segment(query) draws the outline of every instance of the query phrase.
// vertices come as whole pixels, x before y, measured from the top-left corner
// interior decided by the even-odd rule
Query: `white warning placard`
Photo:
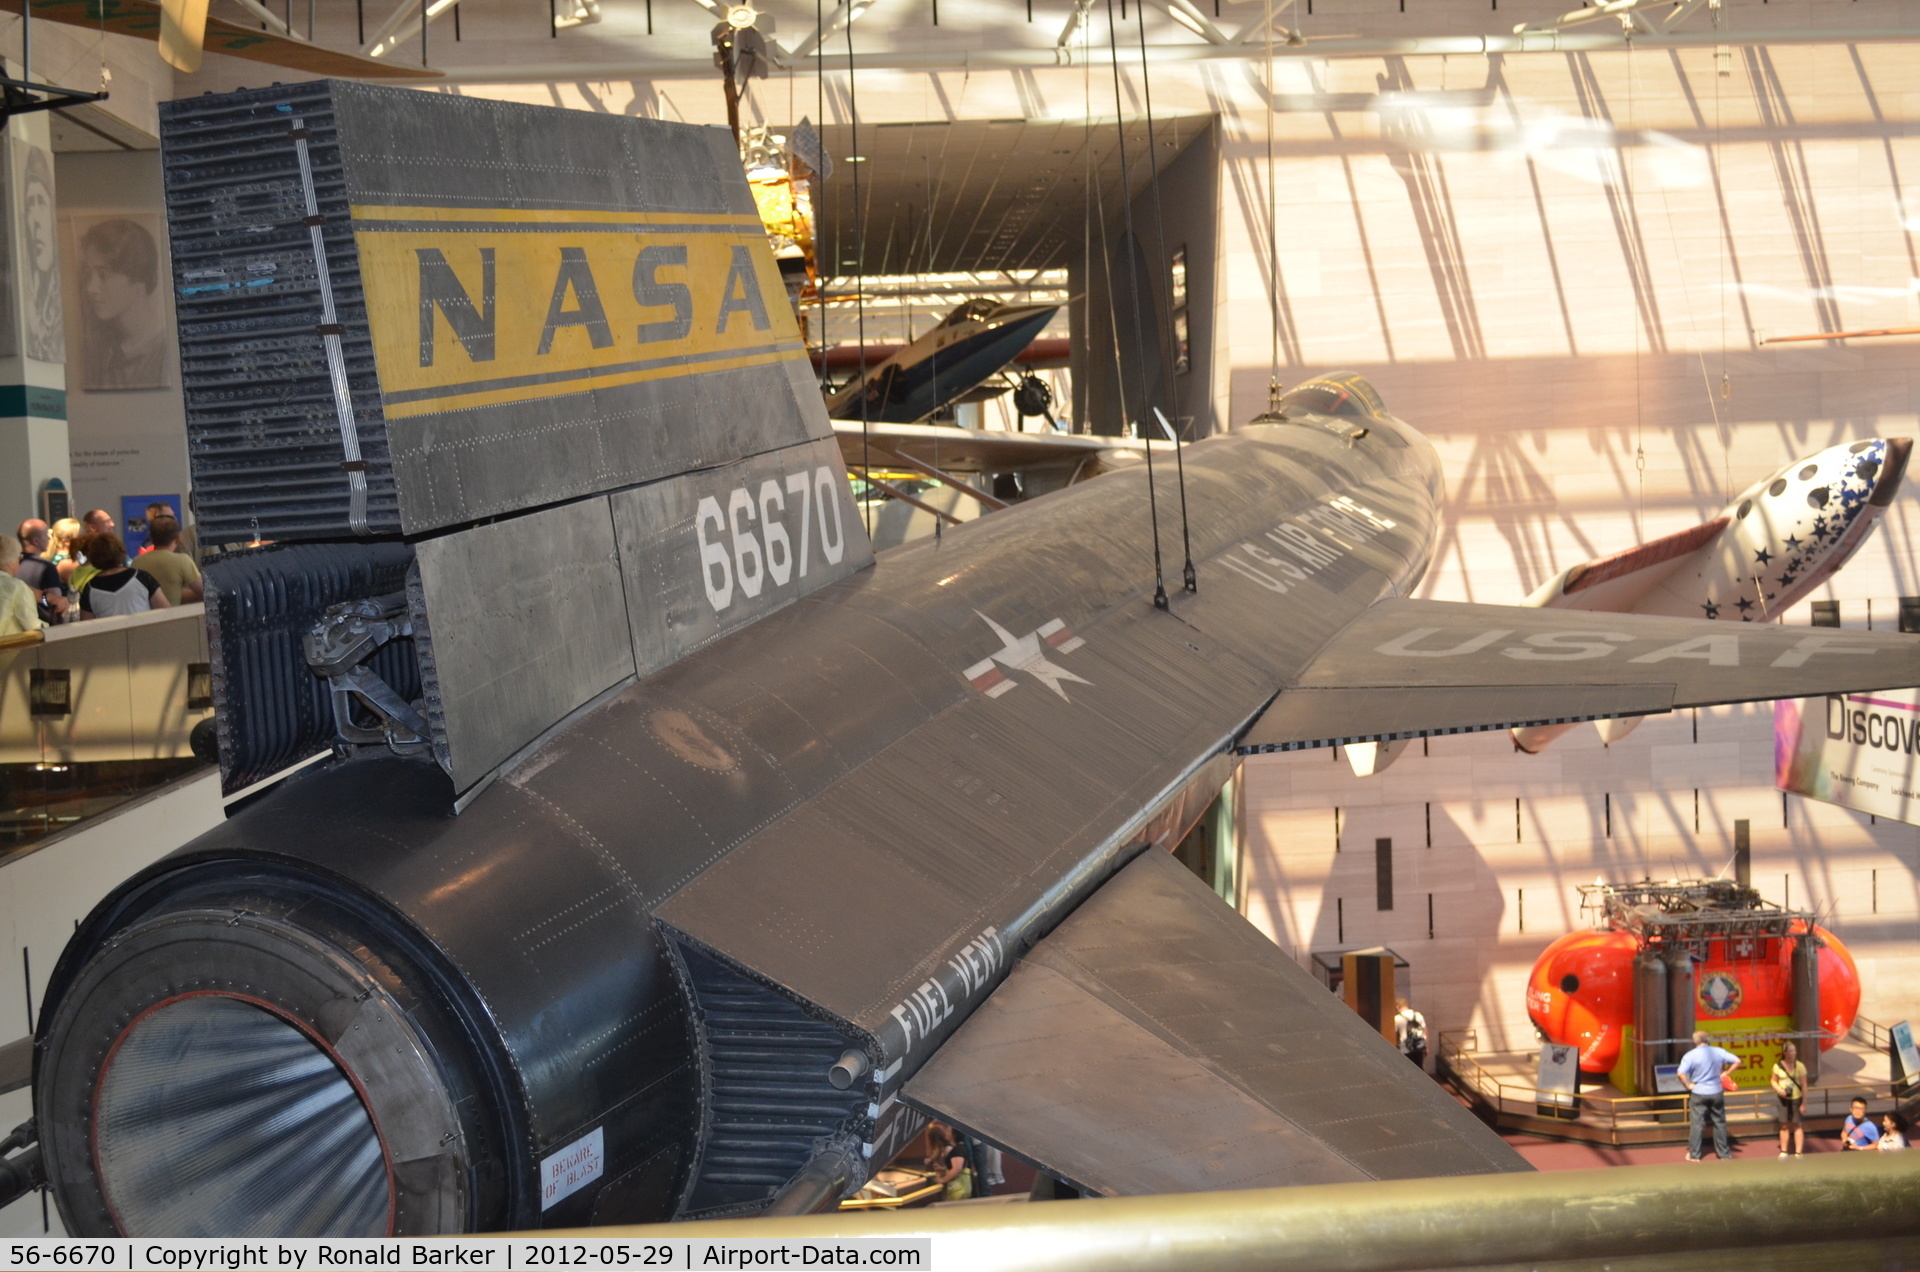
[[[541,1208],[545,1210],[601,1177],[604,1169],[603,1128],[596,1127],[593,1131],[549,1155],[541,1161]]]

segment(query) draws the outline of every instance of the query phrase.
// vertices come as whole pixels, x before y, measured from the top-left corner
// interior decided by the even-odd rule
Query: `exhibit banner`
[[[1920,1047],[1916,1047],[1911,1024],[1902,1020],[1890,1029],[1892,1055],[1899,1062],[1893,1076],[1898,1081],[1910,1081],[1920,1077]]]
[[[1545,1043],[1540,1048],[1537,1072],[1537,1111],[1541,1116],[1569,1118],[1577,1116],[1578,1049],[1571,1045]]]
[[[1776,786],[1781,790],[1909,824],[1920,823],[1920,689],[1901,689],[1775,702]]]

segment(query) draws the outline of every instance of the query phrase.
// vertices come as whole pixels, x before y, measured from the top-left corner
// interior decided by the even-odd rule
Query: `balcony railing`
[[[0,639],[0,861],[42,840],[207,766],[191,752],[192,727],[212,714],[212,688],[202,605],[194,604],[138,615],[98,619]]]
[[[1687,1138],[1687,1095],[1625,1096],[1609,1089],[1570,1093],[1542,1091],[1532,1084],[1494,1071],[1479,1059],[1477,1030],[1464,1029],[1441,1032],[1438,1071],[1500,1127],[1619,1147],[1676,1142]],[[1809,1124],[1843,1119],[1855,1097],[1865,1099],[1874,1114],[1895,1108],[1907,1096],[1906,1084],[1889,1081],[1852,1081],[1810,1086],[1803,1109]],[[1763,1123],[1771,1130],[1779,1101],[1765,1085],[1729,1093],[1724,1097],[1728,1123]],[[1868,1032],[1854,1031],[1863,1040],[1879,1027],[1871,1025]]]

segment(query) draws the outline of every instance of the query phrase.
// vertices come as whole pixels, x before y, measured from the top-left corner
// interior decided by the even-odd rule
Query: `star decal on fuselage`
[[[1050,661],[1046,652],[1069,654],[1083,646],[1085,641],[1071,632],[1062,620],[1054,619],[1025,636],[1016,638],[1010,631],[982,613],[976,612],[1002,642],[1003,647],[964,671],[969,683],[992,699],[1010,691],[1018,685],[1001,671],[1001,667],[1031,675],[1064,700],[1071,701],[1061,685],[1065,682],[1091,685],[1089,681]]]

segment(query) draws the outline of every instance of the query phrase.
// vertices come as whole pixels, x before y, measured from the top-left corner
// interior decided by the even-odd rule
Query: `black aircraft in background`
[[[968,395],[1013,362],[1051,322],[1060,308],[1054,304],[1020,304],[977,298],[961,304],[921,336],[865,368],[827,398],[827,411],[835,419],[906,424],[922,420]]]

